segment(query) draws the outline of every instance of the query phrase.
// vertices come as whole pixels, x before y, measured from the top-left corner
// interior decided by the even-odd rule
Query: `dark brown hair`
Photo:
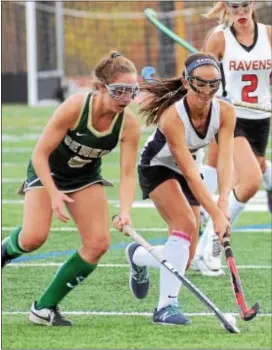
[[[133,62],[118,52],[116,51],[111,51],[110,54],[103,58],[96,66],[92,75],[92,83],[96,88],[98,83],[106,84],[110,84],[111,82],[115,80],[118,75],[124,73],[137,73],[137,70]]]
[[[147,82],[141,84],[140,87],[141,91],[148,93],[147,97],[142,103],[142,107],[140,108],[140,112],[146,119],[146,125],[154,124],[158,124],[160,117],[165,110],[172,105],[177,101],[184,97],[187,93],[187,89],[183,85],[181,77],[175,77],[177,78],[156,80],[149,83]],[[200,52],[192,55],[188,56],[185,62],[185,67],[187,67],[193,62],[199,59],[208,58],[212,59],[219,67],[219,63],[214,55]],[[184,78],[185,74],[183,71],[182,75]]]

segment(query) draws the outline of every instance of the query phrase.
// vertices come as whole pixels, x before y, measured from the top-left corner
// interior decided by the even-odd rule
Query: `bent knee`
[[[94,245],[94,250],[97,251],[100,256],[101,256],[105,253],[106,253],[110,246],[110,240],[108,239],[100,239],[96,241]]]
[[[86,260],[92,262],[97,260],[107,252],[110,246],[110,239],[107,235],[102,237],[94,238],[94,237],[86,242],[86,240],[83,245],[84,256]]]
[[[39,235],[37,235],[37,231],[22,231],[19,236],[19,244],[24,251],[29,252],[33,251],[41,247],[46,240],[48,236],[49,231],[45,231],[43,232],[39,231]]]
[[[177,220],[173,220],[169,225],[171,231],[178,231],[183,232],[187,234],[192,238],[197,229],[197,222],[195,217],[194,214],[192,214],[190,215],[184,216]]]
[[[257,173],[253,176],[245,181],[244,186],[243,185],[245,193],[247,193],[250,198],[255,195],[258,190],[260,189],[262,182],[262,176],[261,171],[258,173]]]

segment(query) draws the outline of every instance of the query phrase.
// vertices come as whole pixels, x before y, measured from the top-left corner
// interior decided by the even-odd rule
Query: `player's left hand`
[[[128,213],[120,213],[120,214],[114,217],[113,222],[114,227],[121,232],[123,231],[125,225],[130,225],[131,227],[131,221],[130,214]]]
[[[226,200],[220,200],[220,198],[219,197],[217,204],[218,206],[224,214],[225,216],[228,220],[230,223],[230,219],[228,207],[228,201]],[[231,234],[231,225],[229,225],[229,227],[227,229],[225,234],[226,236],[230,236]]]
[[[230,219],[228,207],[228,201],[224,200],[221,200],[219,197],[217,204],[217,205],[225,215],[225,216],[229,221]]]

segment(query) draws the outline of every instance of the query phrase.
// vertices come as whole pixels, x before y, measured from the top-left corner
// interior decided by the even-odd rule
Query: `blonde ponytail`
[[[212,9],[205,14],[203,16],[208,19],[218,18],[218,24],[221,24],[225,26],[230,26],[232,23],[232,21],[228,13],[225,1],[220,1],[216,3]]]

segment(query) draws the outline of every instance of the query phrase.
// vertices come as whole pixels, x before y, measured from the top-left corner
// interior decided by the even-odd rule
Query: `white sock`
[[[207,239],[209,236],[214,235],[213,221],[210,219],[209,219],[202,235],[201,236],[197,245],[195,256],[201,258],[199,257],[203,257],[203,255]]]
[[[178,270],[181,275],[184,275],[186,267],[189,257],[189,249],[191,241],[191,238],[185,233],[177,231],[173,231],[169,237],[164,247],[164,256],[167,261],[172,264],[174,268]],[[160,271],[160,294],[158,306],[158,309],[160,309],[176,302],[177,302],[178,298],[179,291],[181,286],[181,282],[177,278],[177,277],[170,272],[163,266],[161,266]]]
[[[133,261],[136,265],[141,266],[145,266],[159,268],[161,267],[161,265],[146,249],[141,246],[139,246],[135,251],[133,255]],[[162,245],[160,246],[156,246],[154,247],[154,251],[157,255],[162,256],[163,256],[164,246]]]
[[[263,184],[265,189],[269,191],[271,191],[272,189],[272,165],[270,161],[268,160],[266,160],[266,170],[263,175]]]
[[[203,257],[203,255],[205,247],[208,237],[212,237],[215,234],[213,226],[213,222],[210,218],[204,230],[204,231],[199,240],[196,250],[195,256],[198,257]],[[230,220],[232,225],[238,218],[242,212],[245,206],[245,203],[239,202],[236,198],[233,191],[232,190],[229,196],[229,208]]]
[[[214,194],[217,190],[218,186],[217,177],[217,172],[216,168],[212,167],[208,165],[204,165],[203,168],[202,173],[204,177],[204,182],[208,190],[209,190],[210,194]]]
[[[245,207],[246,203],[241,203],[243,202],[238,201],[234,193],[234,191],[231,191],[229,197],[229,212],[231,224],[233,225],[234,223],[239,217]]]

